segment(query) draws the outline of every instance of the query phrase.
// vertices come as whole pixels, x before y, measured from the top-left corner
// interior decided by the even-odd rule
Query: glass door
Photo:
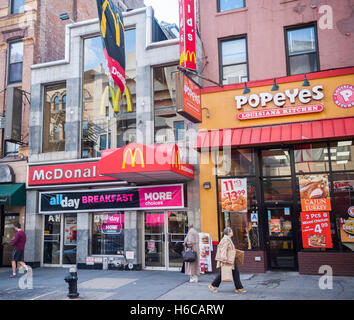
[[[63,247],[62,264],[72,265],[76,265],[76,260],[77,238],[77,215],[75,214],[65,214],[64,219],[64,228]]]
[[[151,213],[145,212],[144,222],[145,230],[145,237],[144,241],[145,253],[145,267],[150,268],[150,267],[159,268],[166,268],[166,263],[165,232],[165,213]]]
[[[270,269],[296,269],[296,247],[294,239],[294,214],[292,206],[281,205],[271,206],[270,205],[265,208],[267,217],[268,225],[267,247],[268,251],[268,261]]]
[[[16,230],[15,232],[14,225],[19,222],[19,214],[5,214],[3,215],[3,219],[2,242],[2,249],[1,264],[4,266],[9,266],[11,265],[11,261],[13,248],[14,247],[11,241],[15,236]]]
[[[154,213],[146,212],[144,220],[145,226],[145,236],[144,240],[145,256],[145,268],[164,269],[162,270],[181,268],[182,266],[182,257],[180,252],[180,248],[188,231],[188,219],[187,212],[181,211],[166,211],[164,212],[160,212]]]

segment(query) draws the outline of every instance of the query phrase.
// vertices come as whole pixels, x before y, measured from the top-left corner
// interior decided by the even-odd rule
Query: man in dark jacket
[[[14,244],[14,248],[12,256],[12,275],[10,275],[10,278],[16,278],[17,263],[21,266],[25,268],[28,273],[30,270],[28,266],[24,263],[24,251],[26,240],[26,236],[25,232],[21,229],[21,226],[18,222],[14,227],[16,231],[16,233],[14,239],[12,239],[12,243]]]

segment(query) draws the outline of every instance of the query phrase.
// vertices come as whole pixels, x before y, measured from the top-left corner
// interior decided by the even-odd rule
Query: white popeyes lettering
[[[255,108],[261,104],[262,107],[266,107],[268,103],[273,101],[274,105],[278,107],[283,107],[286,103],[287,97],[291,104],[295,104],[297,96],[301,103],[306,104],[313,100],[321,100],[324,98],[323,89],[323,85],[319,85],[312,88],[312,90],[306,89],[302,89],[301,91],[297,88],[291,89],[293,90],[288,89],[283,92],[276,93],[273,97],[273,93],[268,93],[252,94],[248,96],[235,96],[236,106],[239,111],[248,103],[250,107]],[[344,93],[348,95],[350,93]]]

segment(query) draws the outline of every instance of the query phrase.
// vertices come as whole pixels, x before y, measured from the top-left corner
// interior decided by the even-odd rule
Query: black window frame
[[[242,35],[232,36],[233,37],[220,38],[218,39],[218,43],[219,73],[219,83],[223,85],[224,75],[223,68],[229,66],[241,65],[246,63],[247,69],[247,81],[244,82],[249,82],[250,80],[249,65],[248,44],[248,39],[247,34],[240,34]],[[246,48],[246,62],[233,64],[225,65],[225,67],[222,63],[222,43],[224,42],[238,40],[242,40],[244,39],[245,40]],[[238,82],[241,83],[245,83],[243,82]],[[232,84],[236,84],[238,83],[234,83]]]
[[[238,10],[241,9],[246,8],[246,0],[243,0],[243,6],[239,8],[237,8],[226,10],[221,11],[220,4],[220,0],[216,0],[217,4],[217,11],[218,13],[222,12],[226,12],[234,10]]]
[[[9,15],[13,15],[20,14],[24,13],[24,9],[26,2],[26,0],[23,0],[23,11],[18,12],[14,12],[14,2],[17,0],[10,0],[9,7]]]
[[[24,50],[24,44],[23,39],[16,39],[16,40],[8,42],[8,48],[7,52],[8,56],[7,61],[7,78],[6,80],[8,85],[17,84],[22,83],[23,77],[23,68]],[[16,43],[22,43],[23,47],[22,58],[21,62],[19,62],[11,63],[11,45],[15,44]],[[10,81],[10,67],[11,65],[15,65],[17,64],[21,64],[21,79],[19,80],[14,81]]]
[[[311,54],[315,53],[316,57],[317,65],[316,64],[317,70],[315,71],[310,71],[305,73],[308,73],[317,72],[321,71],[320,66],[319,44],[318,38],[318,34],[317,21],[309,23],[296,25],[288,26],[284,27],[285,50],[286,60],[286,64],[287,76],[297,75],[303,73],[291,74],[290,69],[290,56],[298,56],[307,54]],[[309,27],[313,27],[314,31],[316,46],[316,50],[315,52],[311,52],[305,53],[304,52],[291,55],[289,55],[289,53],[288,32],[307,28],[311,28]]]

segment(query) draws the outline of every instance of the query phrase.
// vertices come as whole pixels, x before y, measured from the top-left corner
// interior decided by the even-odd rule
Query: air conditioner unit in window
[[[167,140],[167,135],[159,135],[157,136],[156,137],[156,143],[160,144],[165,143],[166,143],[168,139]]]
[[[224,84],[229,84],[240,83],[241,81],[241,77],[239,76],[229,76],[231,77],[226,77],[226,81],[225,81],[226,83]]]

